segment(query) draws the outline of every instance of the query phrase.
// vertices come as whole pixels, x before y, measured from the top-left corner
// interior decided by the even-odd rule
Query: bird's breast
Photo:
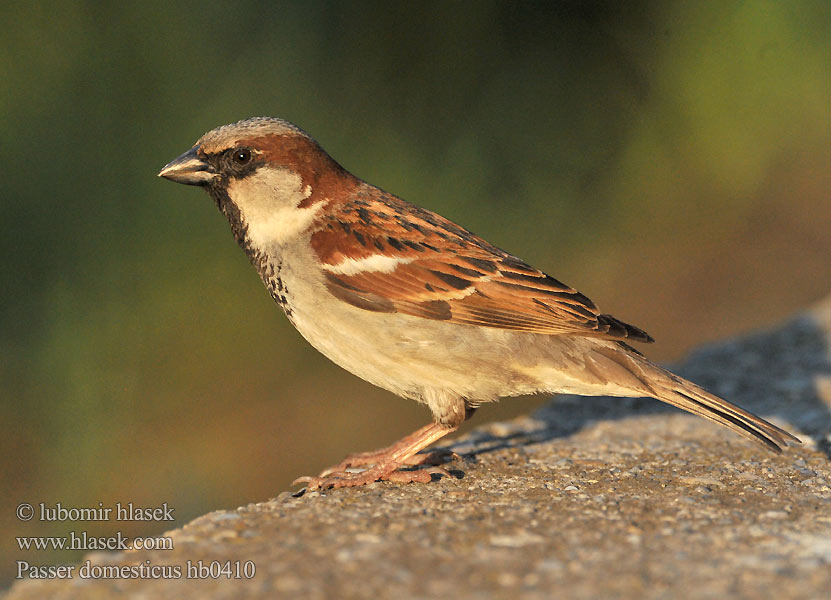
[[[290,302],[291,293],[282,276],[283,266],[282,261],[278,260],[263,260],[264,263],[259,270],[262,280],[274,301],[283,309],[288,319],[294,324],[292,302]]]

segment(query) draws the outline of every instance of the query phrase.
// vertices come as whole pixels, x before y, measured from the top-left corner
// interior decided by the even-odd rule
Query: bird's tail
[[[605,352],[599,348],[605,362],[611,359],[631,374],[638,381],[637,391],[643,395],[650,396],[722,425],[778,453],[790,443],[802,443],[799,439],[786,431],[739,407],[708,392],[699,386],[653,363],[628,345],[620,343],[626,350],[622,353],[619,348]]]

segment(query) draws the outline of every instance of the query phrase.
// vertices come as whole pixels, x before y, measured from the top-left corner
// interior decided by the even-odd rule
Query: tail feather
[[[658,391],[656,398],[720,424],[752,440],[760,443],[772,451],[779,453],[791,442],[801,443],[799,439],[781,428],[710,393],[689,381],[676,376],[671,376],[676,385],[672,389]]]
[[[601,352],[606,359],[610,358],[631,373],[645,388],[636,390],[640,394],[650,396],[724,426],[778,453],[790,443],[802,443],[799,439],[786,431],[751,413],[705,390],[699,386],[666,370],[650,361],[624,344],[620,344],[613,352]],[[620,346],[625,347],[625,352],[620,352]]]

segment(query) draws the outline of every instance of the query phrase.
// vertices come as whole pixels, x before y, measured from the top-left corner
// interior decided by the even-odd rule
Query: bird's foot
[[[305,483],[309,491],[333,488],[350,487],[365,485],[379,481],[389,481],[399,483],[428,483],[432,481],[433,475],[446,476],[452,475],[446,470],[435,466],[424,469],[412,470],[404,468],[411,465],[404,463],[391,461],[376,465],[366,470],[356,473],[343,470],[339,471],[326,471],[320,477],[306,476],[298,478],[291,485]]]
[[[455,430],[457,426],[448,426],[432,422],[381,451],[352,455],[333,468],[326,470],[317,477],[300,477],[293,484],[306,483],[309,490],[359,486],[383,480],[404,483],[414,482],[425,483],[432,481],[432,475],[451,475],[445,469],[434,466],[424,469],[411,470],[406,468],[415,465],[434,464],[434,461],[442,462],[447,455],[439,453],[418,454],[422,449]],[[356,473],[348,471],[351,467],[373,465],[366,470]]]
[[[369,452],[351,454],[338,464],[328,468],[320,473],[318,477],[325,477],[332,474],[343,472],[350,468],[372,466],[381,464],[390,461],[390,456],[398,449],[394,446]],[[393,462],[405,466],[437,466],[461,457],[456,453],[449,450],[437,450],[405,457]]]

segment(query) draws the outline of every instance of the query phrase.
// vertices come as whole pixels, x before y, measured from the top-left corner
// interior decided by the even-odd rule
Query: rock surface
[[[805,443],[777,456],[721,428],[651,400],[557,398],[530,417],[477,429],[451,446],[462,458],[448,464],[455,476],[425,485],[374,484],[365,488],[309,493],[296,497],[287,491],[266,502],[208,514],[171,533],[174,549],[89,555],[90,565],[155,567],[180,568],[181,578],[104,578],[17,582],[7,599],[140,597],[145,598],[482,598],[831,598],[831,412],[831,301],[778,328],[697,351],[678,372],[799,435]],[[189,579],[188,562],[207,576],[213,560],[219,578]]]

